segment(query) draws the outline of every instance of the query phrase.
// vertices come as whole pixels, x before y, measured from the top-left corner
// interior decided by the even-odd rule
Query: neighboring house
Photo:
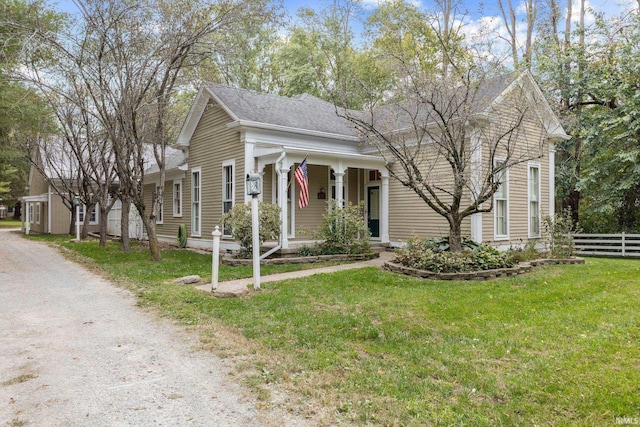
[[[280,205],[283,212],[281,246],[285,248],[310,241],[327,208],[328,198],[353,203],[364,202],[366,219],[374,242],[398,246],[412,236],[448,236],[448,223],[410,190],[390,178],[384,159],[369,145],[365,144],[353,124],[337,115],[334,105],[307,94],[289,98],[206,83],[200,88],[176,143],[167,161],[164,201],[158,221],[157,231],[160,239],[174,242],[179,224],[187,224],[190,246],[210,247],[213,228],[221,223],[221,218],[233,205],[251,200],[245,191],[245,175],[255,170],[262,175],[263,189],[260,200]],[[545,141],[542,157],[513,167],[506,173],[506,181],[495,197],[497,209],[493,213],[476,214],[465,221],[462,232],[478,241],[506,247],[540,237],[541,218],[554,213],[554,142],[568,138],[528,71],[517,76],[493,80],[489,95],[494,108],[516,83],[532,93],[528,99],[537,119],[527,122],[527,133]],[[298,187],[292,178],[296,167],[306,157],[308,165],[310,204],[302,209],[297,209]],[[159,183],[158,168],[148,171],[144,183],[149,202]],[[223,247],[235,248],[232,237],[223,229]]]
[[[71,212],[64,203],[62,195],[55,188],[59,188],[62,192],[63,185],[57,186],[56,182],[60,184],[63,178],[43,161],[39,150],[37,150],[34,159],[38,166],[31,165],[28,182],[28,195],[21,198],[23,206],[22,225],[23,232],[27,234],[33,233],[44,234],[66,234],[70,232]],[[87,216],[86,207],[81,207],[80,215],[82,220],[86,218],[90,221],[90,231],[98,231],[98,210],[93,211]],[[57,170],[66,170],[71,173],[68,167],[63,165]]]

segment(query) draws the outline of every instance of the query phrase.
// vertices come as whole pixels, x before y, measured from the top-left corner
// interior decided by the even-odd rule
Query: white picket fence
[[[619,234],[578,234],[574,235],[576,253],[580,255],[603,256],[628,257],[636,257],[640,258],[640,234],[631,234],[621,233]]]

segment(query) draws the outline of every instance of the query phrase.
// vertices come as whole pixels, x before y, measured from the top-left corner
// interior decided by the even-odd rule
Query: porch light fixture
[[[258,196],[261,192],[261,181],[260,174],[256,173],[248,173],[246,177],[246,187],[247,195],[254,196],[252,197]]]

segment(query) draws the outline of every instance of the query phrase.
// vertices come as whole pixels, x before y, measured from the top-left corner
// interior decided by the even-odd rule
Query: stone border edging
[[[348,255],[350,254],[325,255],[298,257],[266,258],[260,261],[260,265],[271,265],[294,264],[313,263],[327,261],[367,261],[379,257],[379,253],[375,252],[369,253]],[[252,265],[252,259],[239,259],[228,256],[226,256],[221,259],[223,264],[231,266]]]
[[[529,262],[521,262],[515,267],[498,269],[469,272],[453,273],[440,273],[408,267],[392,262],[385,262],[382,267],[391,272],[403,274],[425,279],[442,280],[486,280],[500,277],[513,276],[530,272],[534,267],[551,264],[583,264],[585,261],[581,258],[571,258],[569,259],[543,259],[533,260]]]

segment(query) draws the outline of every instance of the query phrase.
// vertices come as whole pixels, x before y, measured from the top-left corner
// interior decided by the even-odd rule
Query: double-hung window
[[[530,164],[528,172],[529,206],[529,237],[540,237],[540,166],[537,164]]]
[[[225,214],[231,210],[234,204],[234,161],[227,161],[222,164],[222,182],[223,186],[222,191],[222,213]],[[227,228],[223,226],[223,234],[227,236],[231,234]]]
[[[89,225],[97,225],[98,223],[98,215],[97,204],[88,215],[89,221]],[[83,226],[86,216],[87,218],[87,206],[83,204],[80,208],[79,210],[79,214],[78,223]]]
[[[182,217],[182,180],[174,180],[173,183],[173,187],[172,191],[173,197],[173,217]]]
[[[495,178],[500,184],[494,196],[494,216],[495,226],[494,231],[496,240],[508,238],[509,233],[508,228],[508,170],[505,169],[497,174]]]
[[[163,224],[163,203],[160,203],[158,209],[156,219],[156,224]],[[156,198],[160,192],[160,187],[156,186],[155,193]]]
[[[192,225],[191,234],[194,236],[201,236],[201,169],[197,168],[192,170],[191,182],[192,188]]]
[[[41,216],[41,203],[37,202],[39,203],[36,203],[35,217],[35,220],[36,224],[40,224]]]

